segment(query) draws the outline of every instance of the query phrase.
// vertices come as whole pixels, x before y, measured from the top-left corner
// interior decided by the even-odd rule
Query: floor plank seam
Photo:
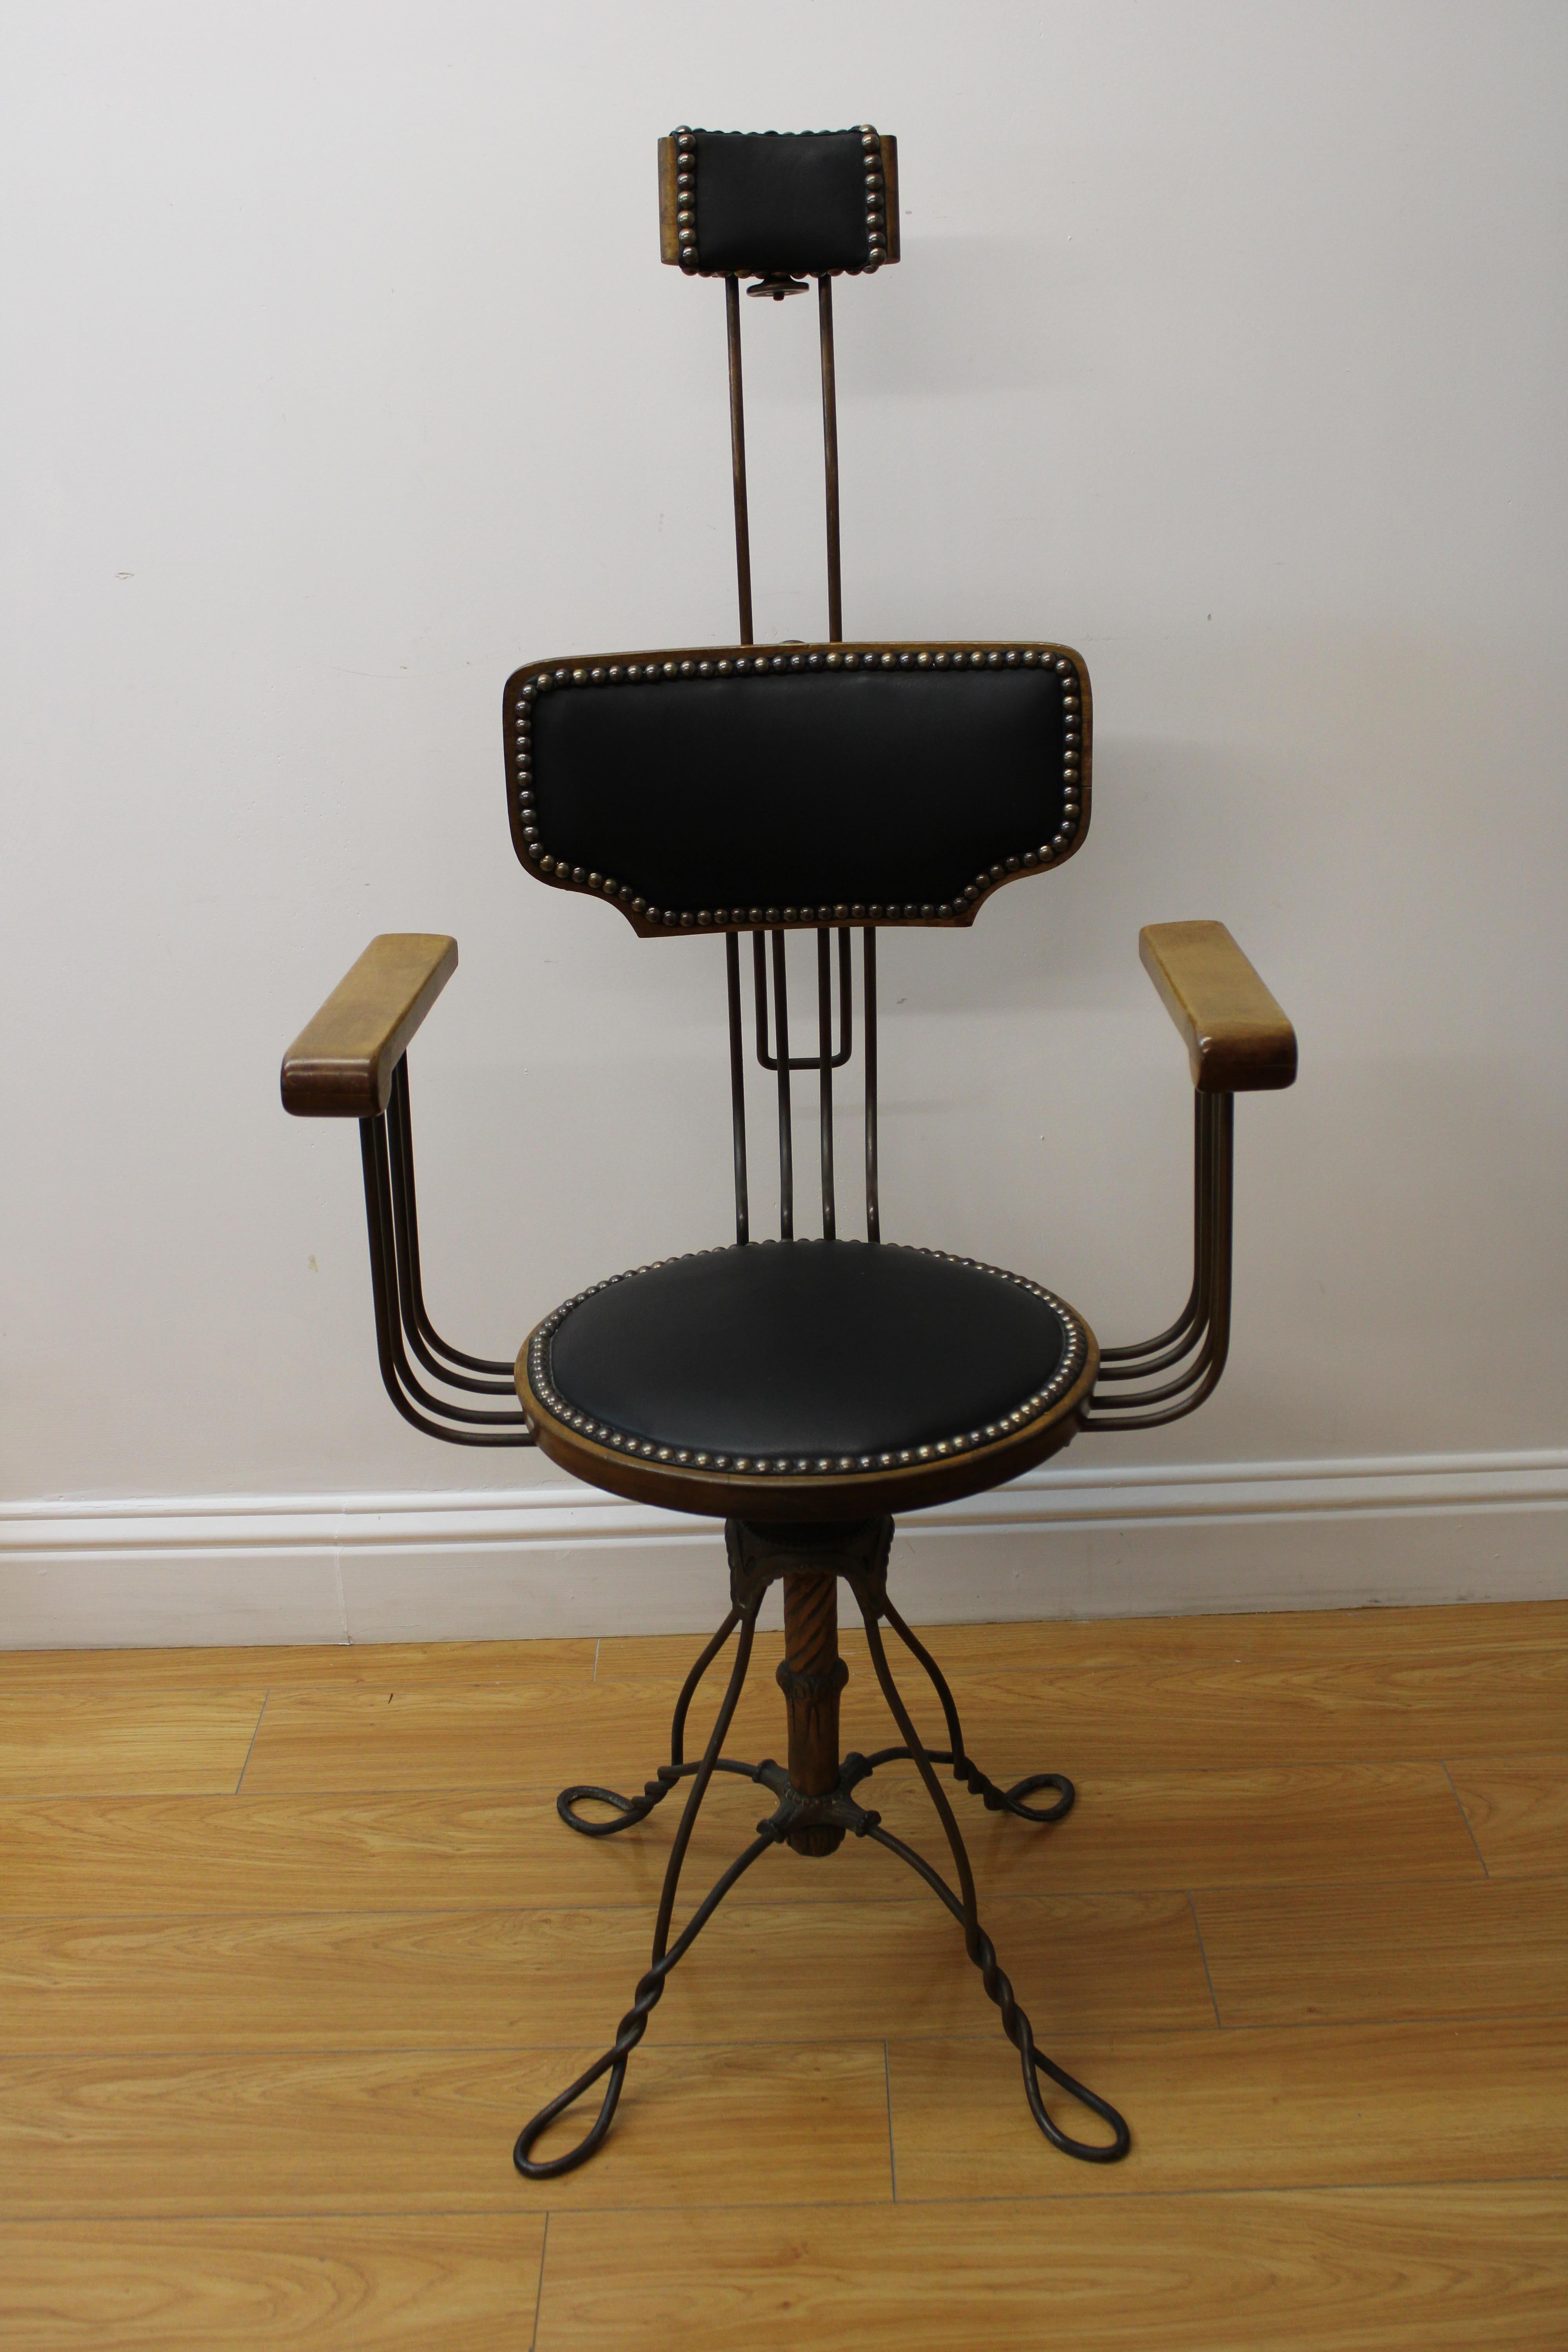
[[[537,2352],[551,2217],[550,2210],[546,2210],[543,2219],[543,2232],[541,2244],[535,2308],[530,2343],[530,2352]]]
[[[899,2200],[896,2152],[890,2079],[890,2054],[889,2042],[885,2039],[882,2044],[884,2062],[884,2076],[887,2107],[890,2190],[891,2201],[896,2204]]]
[[[20,2069],[80,2061],[101,2064],[188,2060],[209,2063],[297,2063],[300,2060],[478,2059],[483,2057],[525,2057],[588,2050],[593,2038],[583,2036],[562,2041],[491,2043],[292,2043],[101,2047],[81,2043],[27,2051],[9,2047],[0,2053],[0,2080]],[[1535,2010],[1442,2011],[1412,2016],[1365,2014],[1352,2017],[1175,2026],[1110,2025],[1052,2037],[1068,2050],[1095,2050],[1222,2033],[1234,2042],[1251,2035],[1392,2033],[1414,2032],[1432,2027],[1533,2025],[1539,2027],[1568,2025],[1567,1998],[1561,2009]],[[656,2046],[687,2053],[829,2047],[838,2050],[883,2046],[878,2034],[819,2032],[808,2045],[784,2040],[731,2036],[698,2040],[668,2040]],[[887,2039],[912,2048],[937,2043],[990,2044],[995,2034],[973,2027],[899,2032]]]
[[[1213,2010],[1215,2029],[1225,2031],[1211,1969],[1192,1891],[1184,1890],[1201,1958]]]
[[[1048,1889],[989,1889],[989,1900],[997,1906],[1168,1900],[1193,1904],[1198,1895],[1258,1895],[1295,1892],[1321,1895],[1386,1892],[1413,1895],[1424,1889],[1450,1890],[1480,1883],[1468,1873],[1450,1872],[1414,1878],[1359,1877],[1334,1879],[1228,1880],[1105,1886],[1054,1886]],[[118,1911],[41,1910],[6,1914],[0,1901],[0,1916],[143,1919],[375,1917],[407,1914],[424,1916],[531,1916],[542,1913],[613,1914],[646,1906],[649,1890],[639,1889],[620,1899],[563,1899],[558,1895],[537,1901],[459,1902],[449,1898],[432,1905],[404,1901],[365,1905],[293,1904],[279,1907]],[[802,1881],[802,1892],[781,1902],[731,1904],[728,1916],[742,1909],[817,1908],[834,1910],[873,1900],[879,1908],[927,1909],[916,1896],[902,1893],[878,1897],[864,1890],[845,1896],[811,1895]],[[1568,1881],[1567,1863],[1557,1867],[1485,1875],[1488,1884],[1500,1886],[1554,1885]]]
[[[963,2212],[973,2206],[990,2205],[1072,2203],[1096,2207],[1107,2203],[1145,2203],[1205,2200],[1279,2200],[1331,2195],[1365,2199],[1400,2197],[1413,2192],[1568,2186],[1568,2172],[1512,2174],[1501,2173],[1370,2181],[1350,2178],[1274,2185],[1215,2186],[1090,2192],[1067,2189],[1024,2197],[1017,2194],[977,2195],[962,2199],[906,2196],[902,2202]],[[667,2209],[595,2207],[595,2216],[613,2210],[645,2211]],[[726,2207],[727,2213],[749,2209]]]
[[[586,2035],[542,2042],[413,2043],[279,2043],[251,2046],[234,2044],[112,2047],[74,2043],[64,2047],[19,2050],[13,2045],[0,2051],[0,2080],[19,2069],[82,2060],[100,2063],[186,2059],[205,2063],[344,2060],[523,2058],[588,2050],[604,2038]],[[686,2053],[782,2050],[797,2054],[821,2048],[873,2050],[883,2046],[882,2037],[872,2032],[836,2035],[829,2031],[815,2031],[809,2042],[737,2035],[699,2040],[668,2039],[648,2048]],[[935,2041],[991,2042],[992,2034],[962,2032],[896,2036],[902,2042]],[[1130,2029],[1118,2039],[1142,2040],[1173,2032],[1212,2030],[1203,2029]]]
[[[0,1895],[0,1923],[33,1922],[148,1924],[208,1920],[231,1922],[396,1917],[529,1917],[571,1913],[609,1916],[645,1910],[650,1893],[643,1889],[616,1901],[546,1900],[535,1903],[473,1903],[401,1901],[395,1904],[281,1905],[243,1908],[145,1910],[81,1909],[7,1907]],[[1411,1879],[1215,1881],[1184,1886],[1156,1885],[1109,1887],[1058,1887],[1047,1892],[990,1891],[992,1906],[1178,1898],[1194,1904],[1198,1896],[1400,1892],[1475,1886],[1482,1882],[1465,1872]],[[731,1905],[729,1916],[813,1907],[830,1913],[858,1907],[924,1909],[917,1898],[902,1894],[882,1895],[858,1890],[843,1895],[805,1894],[776,1902],[742,1897]],[[1485,1883],[1501,1888],[1557,1885],[1568,1881],[1568,1868],[1485,1874]]]
[[[347,1785],[313,1780],[307,1785],[267,1787],[252,1794],[268,1801],[335,1801],[340,1799],[426,1800],[464,1797],[511,1801],[531,1799],[552,1802],[561,1784],[560,1774],[527,1780],[358,1780]],[[0,1805],[38,1803],[116,1802],[194,1802],[236,1792],[232,1790],[168,1789],[128,1790],[77,1787],[32,1792],[0,1792]],[[1250,1758],[1231,1765],[1173,1767],[1168,1769],[1102,1774],[1107,1780],[1136,1780],[1174,1783],[1250,1775],[1258,1770],[1280,1772],[1365,1769],[1368,1759],[1335,1759],[1327,1768],[1320,1758],[1297,1762],[1275,1760],[1264,1767]],[[1538,1755],[1517,1756],[1490,1749],[1483,1760],[1489,1764],[1540,1761]],[[1423,1763],[1444,1769],[1436,1758],[1401,1758],[1391,1761],[1403,1766]],[[733,1806],[743,1809],[745,1790],[728,1791],[716,1785],[715,1794],[731,1793]],[[918,1780],[899,1784],[918,1794]]]
[[[331,2221],[479,2221],[530,2216],[526,2206],[500,2202],[459,2207],[384,2205],[327,2209],[310,2207],[243,2209],[216,2214],[201,2210],[121,2215],[100,2208],[39,2215],[35,2210],[12,2214],[0,2208],[0,2229],[101,2229],[108,2221],[128,2227],[153,2223],[222,2227],[234,2224],[274,2222],[316,2225]],[[1110,2192],[1116,2205],[1197,2200],[1269,2200],[1331,2195],[1369,2199],[1399,2198],[1414,2192],[1568,2187],[1568,2172],[1516,2174],[1486,2174],[1373,2182],[1333,2179],[1279,2186],[1193,2187]],[[596,2204],[545,2210],[545,2221],[558,2210],[562,2219],[596,2221],[611,2216],[721,2211],[725,2215],[890,2210],[887,2198],[837,2197],[728,2204],[716,2209],[707,2198],[689,2204]],[[906,2197],[900,2201],[962,2214],[977,2206],[1071,2204],[1098,2208],[1108,2202],[1108,2192],[1065,2189],[1031,2195],[1013,2193],[962,2197]]]
[[[1454,1795],[1456,1803],[1485,1876],[1489,1879],[1492,1874],[1462,1799],[1454,1781],[1447,1761],[1441,1759],[1441,1768]]]
[[[645,1910],[650,1897],[647,1889],[616,1902],[549,1899],[535,1903],[442,1903],[431,1906],[411,1903],[358,1906],[291,1906],[277,1908],[209,1910],[0,1913],[0,1917],[89,1921],[98,1918],[130,1926],[138,1922],[215,1920],[236,1924],[248,1920],[416,1918],[492,1919],[583,1915],[613,1916]],[[1188,1888],[1173,1886],[990,1894],[991,1907],[1145,1899],[1192,1902]],[[856,1906],[862,1897],[815,1896],[804,1894],[783,1901],[732,1904],[728,1917],[794,1908],[836,1912]],[[937,1917],[918,1897],[901,1894],[873,1899],[878,1910],[904,1909]],[[1404,1890],[1426,1885],[1440,1887],[1471,1884],[1471,1880],[1440,1879],[1432,1881],[1344,1882],[1352,1890],[1385,1885]],[[1199,1887],[1198,1893],[1248,1893],[1264,1890],[1243,1887]],[[1317,1882],[1305,1882],[1307,1892],[1331,1891]],[[1542,1874],[1550,1882],[1568,1874]]]
[[[244,1778],[252,1757],[264,1718],[270,1692],[269,1688],[263,1693],[262,1703],[234,1792],[237,1796],[243,1788]]]

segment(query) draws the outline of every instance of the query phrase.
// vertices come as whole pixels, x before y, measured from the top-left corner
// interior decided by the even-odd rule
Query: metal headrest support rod
[[[823,416],[828,621],[827,642],[843,642],[838,466],[832,279],[825,273],[817,278],[820,367]],[[740,642],[747,646],[754,643],[744,425],[743,379],[738,276],[731,274],[725,278],[729,386]],[[799,281],[782,284],[764,279],[747,289],[751,295],[783,295],[806,290]]]
[[[789,1060],[784,1045],[777,1064],[765,1052],[767,975],[760,934],[754,940],[753,985],[760,1061],[777,1071],[780,1129],[781,1238],[793,1238],[793,1153],[789,1070],[818,1071],[823,1237],[836,1235],[832,1118],[832,1068],[849,1058],[851,1028],[848,931],[841,929],[839,964],[841,1051],[830,1052],[831,992],[829,934],[819,931],[817,965],[819,1055]],[[731,271],[724,279],[733,503],[740,643],[755,643],[752,584],[739,275]],[[843,642],[839,484],[832,278],[826,271],[816,276],[824,452],[828,643]],[[738,940],[733,932],[727,939],[732,1119],[737,1242],[747,1242],[750,1230]],[[863,931],[866,1055],[864,1100],[867,1238],[880,1240],[878,1169],[875,932],[868,925]],[[784,934],[773,934],[773,975],[777,1028],[787,1038],[787,988]],[[758,278],[747,294],[778,300],[806,290],[804,281],[780,272]]]

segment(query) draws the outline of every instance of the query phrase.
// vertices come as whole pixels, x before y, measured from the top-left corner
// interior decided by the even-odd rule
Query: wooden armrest
[[[375,938],[286,1053],[280,1072],[284,1109],[297,1116],[371,1118],[385,1109],[395,1072],[410,1040],[458,963],[457,941],[444,935],[391,934]]]
[[[1221,1093],[1289,1087],[1297,1074],[1297,1042],[1291,1024],[1224,925],[1216,921],[1198,920],[1146,926],[1140,933],[1140,957],[1187,1045],[1194,1088]]]

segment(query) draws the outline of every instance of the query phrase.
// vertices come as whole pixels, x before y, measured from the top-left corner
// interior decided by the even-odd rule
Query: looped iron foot
[[[989,1936],[976,1921],[973,1936],[965,1937],[969,1957],[981,1970],[984,1989],[1000,2011],[1004,2033],[1019,2052],[1026,2099],[1037,2126],[1055,2147],[1078,2160],[1098,2164],[1116,2163],[1127,2155],[1131,2142],[1129,2126],[1117,2109],[1036,2049],[1030,2020],[1017,2002],[1009,1979],[1001,1968]],[[1064,2132],[1047,2112],[1038,2079],[1041,2072],[1110,2127],[1113,2139],[1104,2144],[1081,2141]]]
[[[682,1780],[696,1776],[701,1769],[700,1759],[679,1765],[661,1765],[656,1769],[656,1778],[645,1783],[643,1795],[634,1800],[605,1787],[578,1783],[559,1792],[556,1801],[557,1815],[572,1829],[589,1838],[603,1838],[618,1833],[643,1822]],[[602,1822],[581,1819],[574,1811],[575,1804],[587,1799],[614,1808],[616,1818]],[[713,1765],[712,1770],[755,1780],[758,1768],[736,1760],[720,1758]]]
[[[1071,1811],[1076,1801],[1076,1785],[1065,1775],[1048,1771],[1027,1776],[1005,1790],[998,1790],[981,1773],[978,1777],[985,1785],[976,1791],[973,1778],[967,1781],[972,1792],[981,1794],[988,1810],[1004,1811],[1013,1816],[1041,1825],[1059,1821]],[[1057,1803],[1047,1807],[1034,1807],[1021,1801],[1024,1797],[1047,1786],[1059,1791]],[[967,1771],[973,1773],[976,1769],[968,1765]]]
[[[762,1595],[760,1591],[742,1605],[734,1606],[689,1675],[678,1700],[672,1731],[672,1761],[645,1790],[646,1810],[688,1772],[679,1752],[685,1713],[699,1679],[737,1623],[741,1633],[730,1680],[700,1763],[692,1770],[692,1781],[667,1864],[649,1967],[641,1979],[610,2049],[524,2126],[512,2150],[515,2168],[526,2178],[547,2180],[571,2171],[595,2153],[608,2132],[621,2095],[627,2061],[647,2030],[647,2019],[662,1996],[667,1976],[689,1949],[730,1889],[774,1842],[761,1834],[718,1880],[673,1943],[669,1940],[673,1912],[685,1857],[707,1790],[717,1769],[748,1669]],[[536,2161],[531,2152],[543,2132],[600,2079],[609,2077],[596,2118],[582,2142],[561,2157]],[[571,1813],[570,1801],[582,1791],[567,1790],[558,1803],[562,1817],[583,1828]],[[640,1801],[621,1799],[605,1791],[612,1805],[626,1804],[628,1820]],[[727,1769],[755,1779],[756,1768],[732,1763]]]
[[[687,1767],[658,1766],[656,1778],[646,1782],[642,1795],[635,1800],[604,1786],[577,1783],[560,1791],[555,1801],[558,1816],[569,1828],[589,1838],[603,1838],[616,1834],[643,1822],[671,1790],[687,1771],[695,1772],[696,1764]],[[578,1801],[590,1800],[612,1808],[616,1818],[596,1821],[581,1819],[574,1810]]]
[[[960,1749],[956,1754],[951,1749],[928,1749],[924,1752],[931,1765],[950,1765],[953,1779],[962,1782],[971,1793],[981,1797],[987,1811],[1002,1811],[1038,1825],[1058,1822],[1071,1811],[1076,1800],[1076,1786],[1067,1776],[1050,1771],[1030,1775],[1003,1790]],[[893,1761],[917,1761],[912,1747],[896,1746],[876,1751],[869,1759],[860,1759],[868,1773]],[[1045,1786],[1058,1790],[1058,1802],[1048,1807],[1033,1807],[1022,1800]]]
[[[512,2151],[515,2168],[527,2179],[544,2179],[558,2177],[577,2168],[596,2151],[609,2131],[621,2094],[629,2056],[643,2038],[649,2017],[662,1997],[668,1974],[684,1956],[731,1886],[777,1841],[773,1834],[761,1834],[720,1878],[674,1944],[658,1958],[637,1982],[632,2006],[619,2022],[615,2042],[584,2073],[527,2122]],[[567,2153],[554,2159],[534,2160],[530,2152],[543,2132],[606,2074],[609,2077],[597,2116],[584,2138]]]
[[[614,2043],[579,2077],[529,2121],[516,2141],[512,2161],[520,2173],[531,2179],[552,2179],[575,2168],[595,2153],[607,2134],[618,2104],[630,2055],[643,2037],[651,2013],[662,1998],[667,1979],[734,1884],[767,1850],[786,1843],[792,1832],[822,1824],[833,1825],[862,1837],[879,1832],[880,1816],[855,1803],[849,1791],[865,1763],[861,1757],[850,1757],[836,1790],[817,1798],[803,1795],[791,1785],[786,1769],[770,1759],[753,1766],[731,1759],[711,1759],[710,1769],[726,1770],[767,1787],[779,1800],[773,1814],[758,1823],[756,1839],[719,1879],[674,1944],[657,1959],[637,1983],[632,2005],[620,2021]],[[554,2159],[534,2160],[531,2150],[550,2126],[607,2074],[609,2077],[595,2123],[575,2147]],[[563,1791],[558,1806],[567,1820],[566,1800],[584,1793],[631,1808],[635,1802],[606,1790],[581,1789]],[[629,1824],[619,1819],[606,1827],[616,1830]],[[695,1765],[682,1769],[695,1774],[703,1769]],[[658,1793],[666,1794],[673,1778]]]

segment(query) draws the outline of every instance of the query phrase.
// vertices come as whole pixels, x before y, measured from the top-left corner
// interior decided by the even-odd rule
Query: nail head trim
[[[597,1282],[566,1300],[537,1327],[528,1342],[527,1374],[533,1400],[561,1425],[619,1450],[694,1470],[704,1475],[858,1476],[938,1459],[997,1442],[1047,1416],[1081,1375],[1089,1355],[1086,1329],[1068,1305],[1034,1280],[977,1260],[934,1249],[919,1249],[914,1254],[965,1267],[1023,1289],[1053,1310],[1063,1334],[1063,1356],[1054,1375],[1001,1419],[922,1445],[874,1456],[807,1457],[787,1454],[727,1456],[672,1448],[593,1420],[563,1396],[554,1384],[552,1354],[553,1337],[571,1314],[592,1297],[667,1265],[697,1256],[716,1255],[738,1244],[721,1244],[706,1251],[682,1253]],[[790,1247],[790,1243],[749,1244],[752,1247]]]
[[[732,275],[752,278],[760,286],[783,278],[783,271],[756,269],[736,272],[702,267],[700,259],[698,139],[703,135],[777,138],[858,138],[862,163],[867,255],[863,263],[808,274],[830,277],[872,275],[889,260],[885,163],[880,136],[873,125],[860,125],[835,132],[708,133],[682,125],[670,134],[675,152],[677,204],[676,223],[679,266],[685,275],[716,278]],[[780,285],[780,291],[802,289]]]
[[[935,648],[884,645],[804,647],[797,653],[705,655],[540,667],[517,674],[507,688],[513,726],[509,740],[514,839],[529,870],[550,877],[557,887],[598,887],[544,851],[539,837],[531,732],[533,707],[539,697],[566,684],[589,692],[680,678],[690,683],[752,675],[787,678],[908,667],[969,669],[1039,668],[1063,681],[1062,822],[1049,840],[1020,850],[952,893],[947,903],[866,908],[855,919],[931,924],[969,922],[990,892],[1016,876],[1054,866],[1080,845],[1088,828],[1087,674],[1077,656],[1047,645]],[[728,929],[792,927],[843,919],[809,908],[731,910]],[[697,908],[661,910],[630,900],[637,929],[683,930],[712,927],[717,921]]]

